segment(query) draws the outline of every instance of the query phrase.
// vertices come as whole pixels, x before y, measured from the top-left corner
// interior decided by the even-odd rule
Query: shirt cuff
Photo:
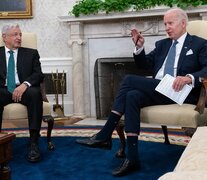
[[[29,82],[25,81],[22,83],[28,86],[26,87],[30,87],[31,85]]]
[[[134,52],[135,55],[139,55],[144,48],[143,46],[140,48],[135,47]]]
[[[192,85],[193,88],[195,84],[195,79],[193,75],[189,74],[185,75],[190,77],[192,81],[191,85]]]

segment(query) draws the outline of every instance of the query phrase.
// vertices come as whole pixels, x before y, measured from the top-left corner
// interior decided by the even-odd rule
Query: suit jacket
[[[40,84],[43,80],[44,76],[41,69],[41,65],[39,59],[40,58],[39,54],[37,50],[28,48],[21,47],[18,49],[17,60],[17,71],[20,83],[22,83],[25,81],[29,82],[32,86],[39,86]],[[0,47],[0,85],[1,87],[5,86],[7,73],[6,57],[5,52],[5,47]]]
[[[182,48],[178,62],[177,71],[177,76],[184,76],[187,74],[191,74],[194,76],[195,80],[195,87],[192,92],[192,93],[196,93],[199,95],[198,91],[200,91],[201,83],[199,80],[199,77],[206,77],[207,75],[207,40],[204,39],[196,36],[194,36],[187,34],[187,35]],[[172,40],[168,38],[155,42],[155,49],[148,54],[146,55],[144,50],[138,55],[134,55],[135,62],[138,66],[139,67],[151,70],[153,77],[155,77],[157,73],[162,66],[172,43]]]
[[[199,85],[200,84],[199,79],[199,77],[206,77],[207,75],[207,41],[204,39],[194,36],[187,34],[186,38],[184,42],[178,62],[177,71],[177,76],[184,76],[187,74],[191,74],[194,76],[195,80],[195,86]],[[134,55],[135,61],[136,64],[140,67],[146,68],[151,70],[153,74],[153,77],[155,77],[157,73],[163,64],[168,52],[170,47],[172,43],[171,39],[167,38],[156,42],[155,45],[155,49],[148,54],[146,56],[145,51],[143,51],[138,55]],[[189,53],[187,52],[193,52],[191,53],[187,54]]]

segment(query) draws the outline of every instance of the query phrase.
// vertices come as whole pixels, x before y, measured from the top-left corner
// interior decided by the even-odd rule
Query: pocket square
[[[186,56],[193,54],[193,53],[192,49],[191,49],[187,51]]]

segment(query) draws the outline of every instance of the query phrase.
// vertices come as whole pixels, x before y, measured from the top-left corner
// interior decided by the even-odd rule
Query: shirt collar
[[[187,32],[185,32],[182,36],[177,39],[177,40],[179,44],[183,44],[187,35]]]
[[[7,53],[11,50],[10,49],[5,46],[6,53]],[[12,50],[15,54],[16,53],[18,52],[18,49]]]

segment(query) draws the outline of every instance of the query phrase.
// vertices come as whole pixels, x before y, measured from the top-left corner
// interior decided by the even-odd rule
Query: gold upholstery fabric
[[[26,119],[28,118],[27,114],[27,110],[26,106],[23,105],[19,103],[13,103],[6,105],[4,108],[3,115],[3,119],[11,120]],[[52,114],[51,113],[51,108],[49,103],[47,102],[43,102],[43,116],[48,115]]]
[[[193,21],[189,21],[187,28],[187,32],[192,35],[196,35],[203,38],[207,39],[207,34],[206,30],[207,26],[207,21],[201,20],[195,20]]]
[[[147,123],[165,125],[175,126],[182,127],[193,127],[202,126],[206,125],[207,117],[207,111],[206,107],[203,114],[201,114],[200,113],[194,110],[196,106],[191,104],[184,104],[181,106],[177,104],[173,104],[169,105],[163,105],[149,106],[141,109],[141,118],[142,122]]]

